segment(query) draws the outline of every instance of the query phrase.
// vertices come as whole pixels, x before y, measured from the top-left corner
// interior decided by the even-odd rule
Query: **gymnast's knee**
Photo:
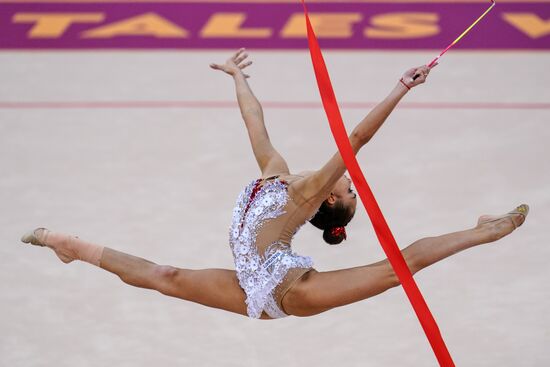
[[[175,287],[180,283],[185,275],[185,270],[181,269],[168,265],[156,265],[154,269],[154,277],[156,285],[155,289],[163,294],[170,295],[173,293]]]
[[[386,284],[387,288],[388,289],[397,287],[401,284],[397,275],[392,267],[388,262],[386,265],[386,273],[382,284]]]
[[[387,276],[389,277],[388,284],[388,288],[393,288],[397,287],[401,284],[396,274],[392,269],[389,275]]]

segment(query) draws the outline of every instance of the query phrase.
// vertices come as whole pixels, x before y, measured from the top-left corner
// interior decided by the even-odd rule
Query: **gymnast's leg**
[[[341,306],[356,302],[374,296],[400,284],[388,260],[365,266],[326,272],[318,272],[314,270],[307,273],[287,292],[282,301],[283,307],[287,313],[297,316],[311,316]],[[515,228],[523,223],[525,215],[519,213],[500,217],[482,216],[475,228],[440,236],[420,239],[401,251],[410,270],[414,274],[422,269],[443,259],[471,247],[495,241],[511,233]]]
[[[182,269],[165,265],[159,265],[147,260],[82,240],[76,237],[43,229],[38,229],[22,237],[23,242],[50,247],[63,262],[68,263],[78,259],[100,267],[120,277],[122,281],[132,286],[155,290],[163,294],[208,306],[240,314],[246,316],[245,292],[240,288],[235,271],[223,269],[208,269],[196,270]]]

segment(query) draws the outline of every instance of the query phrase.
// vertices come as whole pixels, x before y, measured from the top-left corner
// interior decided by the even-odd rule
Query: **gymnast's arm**
[[[246,80],[249,76],[243,73],[241,70],[250,65],[251,61],[244,62],[248,55],[244,53],[244,49],[240,49],[233,57],[227,60],[225,65],[210,64],[213,69],[221,70],[233,76],[235,84],[237,97],[242,117],[245,123],[255,157],[264,177],[280,174],[288,173],[288,167],[284,159],[276,150],[271,143],[264,121],[263,110],[260,103],[254,95]]]
[[[430,70],[427,66],[422,66],[415,68],[409,69],[398,83],[384,100],[375,106],[368,114],[355,128],[349,136],[350,143],[355,154],[365,145],[369,142],[385,121],[409,89],[425,82]],[[306,195],[321,195],[322,198],[327,195],[346,170],[344,162],[338,151],[321,169],[313,173],[304,184],[302,191]],[[418,78],[413,80],[414,74],[421,74]]]

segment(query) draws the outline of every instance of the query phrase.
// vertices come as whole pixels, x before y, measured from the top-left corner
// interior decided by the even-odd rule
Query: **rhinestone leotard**
[[[281,299],[293,283],[312,268],[313,262],[311,258],[298,255],[292,251],[290,244],[293,236],[311,215],[311,208],[301,205],[289,195],[289,183],[275,176],[269,179],[252,181],[240,194],[233,213],[229,239],[234,258],[236,272],[240,285],[246,294],[247,314],[252,318],[260,318],[263,312],[273,318],[287,317],[282,308]]]

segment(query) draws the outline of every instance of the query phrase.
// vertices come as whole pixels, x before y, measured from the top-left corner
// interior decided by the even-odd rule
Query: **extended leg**
[[[399,281],[387,259],[374,264],[359,267],[326,272],[320,272],[312,271],[306,274],[285,296],[282,302],[286,312],[297,316],[308,316],[323,312],[330,309],[359,301],[381,293],[388,289],[399,285]],[[524,216],[518,214],[491,221],[486,220],[498,217],[482,217],[488,222],[478,224],[476,228],[435,237],[425,238],[413,243],[402,251],[403,256],[409,268],[413,274],[430,265],[447,257],[474,246],[495,241],[510,233],[523,222]]]
[[[147,260],[92,243],[87,242],[75,237],[60,233],[40,229],[24,236],[22,241],[51,248],[62,261],[67,263],[77,259],[91,263],[119,276],[121,280],[130,285],[143,288],[156,290],[163,294],[212,307],[234,312],[246,316],[245,292],[239,286],[235,271],[223,269],[210,269],[196,270],[182,269],[165,265],[159,265]]]
[[[224,269],[205,269],[197,270],[183,269],[165,265],[158,265],[147,260],[117,251],[106,247],[101,260],[101,268],[118,275],[122,281],[133,286],[157,290],[162,294],[198,303],[203,305],[241,314],[246,316],[245,292],[240,288],[235,271]]]

